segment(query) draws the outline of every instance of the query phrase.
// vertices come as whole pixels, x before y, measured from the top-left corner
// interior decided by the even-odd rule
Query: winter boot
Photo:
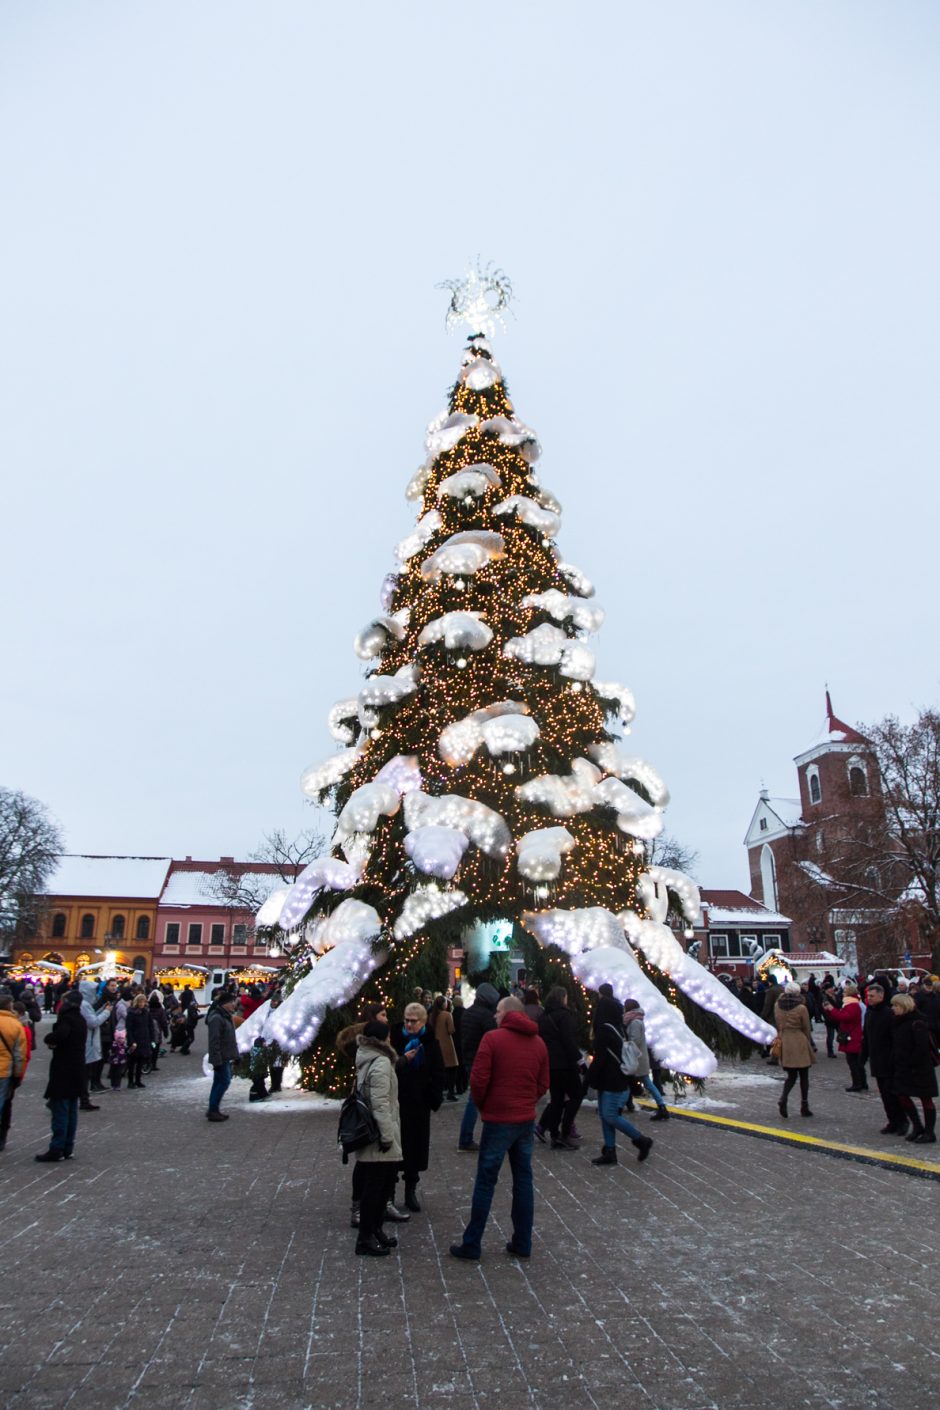
[[[651,1118],[652,1121],[661,1121],[668,1120],[670,1116],[669,1109],[665,1106],[660,1106]]]
[[[921,1144],[929,1144],[936,1143],[936,1135],[935,1131],[936,1121],[936,1109],[925,1111],[924,1118],[924,1127],[923,1134],[918,1137],[916,1143]]]
[[[360,1201],[353,1199],[351,1203],[350,1220],[350,1227],[355,1228],[359,1228],[360,1222]]]
[[[382,1247],[388,1250],[397,1249],[399,1241],[396,1236],[386,1234],[384,1230],[380,1228],[375,1233],[375,1239]]]
[[[355,1248],[356,1254],[377,1257],[389,1256],[391,1251],[389,1247],[383,1246],[379,1241],[375,1235],[366,1239],[358,1238]]]
[[[615,1147],[603,1146],[600,1156],[592,1159],[592,1165],[598,1166],[613,1165],[618,1163],[616,1149]]]
[[[778,1101],[778,1110],[782,1118],[788,1118],[787,1102],[783,1098]]]
[[[413,1182],[405,1182],[404,1197],[405,1208],[413,1213],[421,1212],[421,1206],[416,1193],[416,1189],[417,1181]]]
[[[916,1108],[912,1108],[908,1114],[911,1122],[912,1130],[905,1138],[909,1143],[919,1142],[919,1138],[925,1134],[925,1128],[917,1111]]]
[[[808,1102],[801,1102],[800,1113],[801,1117],[812,1117],[813,1114],[809,1107]]]
[[[894,1133],[900,1137],[906,1136],[910,1127],[910,1123],[906,1114],[903,1112],[897,1119],[894,1129]]]
[[[386,1206],[385,1212],[383,1218],[393,1223],[403,1223],[410,1221],[410,1214],[400,1209],[390,1200]]]
[[[641,1163],[647,1159],[654,1144],[652,1138],[646,1137],[642,1137],[633,1139],[632,1143],[638,1150],[638,1162]]]

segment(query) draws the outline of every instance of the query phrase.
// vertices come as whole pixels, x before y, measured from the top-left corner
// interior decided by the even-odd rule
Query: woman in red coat
[[[851,1077],[851,1084],[846,1090],[850,1092],[868,1091],[864,1064],[861,1057],[863,1041],[863,1017],[857,987],[854,983],[846,983],[843,987],[843,999],[841,1009],[824,1002],[824,1014],[837,1024],[839,1051],[845,1054]]]

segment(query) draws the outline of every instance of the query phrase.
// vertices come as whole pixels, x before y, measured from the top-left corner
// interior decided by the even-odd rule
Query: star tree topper
[[[449,289],[451,296],[446,317],[448,331],[457,331],[464,323],[473,335],[493,336],[498,328],[506,328],[502,312],[507,309],[512,297],[512,283],[502,270],[494,267],[492,261],[483,267],[478,260],[475,266],[471,265],[463,280],[447,280],[437,287]]]

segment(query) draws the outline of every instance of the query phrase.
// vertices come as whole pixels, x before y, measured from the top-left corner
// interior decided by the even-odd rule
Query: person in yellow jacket
[[[0,992],[0,1112],[2,1112],[12,1091],[18,1086],[25,1071],[28,1058],[27,1039],[23,1025],[13,1011],[13,1000],[10,992]],[[0,1149],[6,1144],[4,1135]]]

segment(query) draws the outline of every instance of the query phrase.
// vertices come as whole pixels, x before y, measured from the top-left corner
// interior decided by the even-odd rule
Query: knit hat
[[[799,984],[793,981],[785,983],[784,990],[785,994],[790,995],[799,995],[801,991]]]

